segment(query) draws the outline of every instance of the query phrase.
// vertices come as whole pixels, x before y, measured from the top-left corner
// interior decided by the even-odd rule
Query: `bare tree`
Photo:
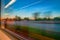
[[[37,20],[39,16],[39,12],[37,12],[33,14],[35,20]]]
[[[19,16],[15,16],[15,20],[17,21],[21,21],[21,18]]]

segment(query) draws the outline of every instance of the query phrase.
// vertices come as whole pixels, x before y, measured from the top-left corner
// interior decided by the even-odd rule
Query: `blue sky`
[[[8,7],[9,8],[5,8],[5,12],[2,14],[9,14],[11,16],[12,15],[13,16],[17,15],[21,17],[31,17],[33,13],[38,12],[40,13],[40,17],[44,17],[47,12],[51,12],[52,13],[47,13],[50,15],[54,17],[56,16],[60,16],[60,0],[16,0],[16,2]],[[10,0],[4,0],[4,5],[5,3],[4,7]]]

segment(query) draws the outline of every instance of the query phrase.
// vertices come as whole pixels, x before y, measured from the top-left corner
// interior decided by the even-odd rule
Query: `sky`
[[[16,0],[13,4],[6,8],[4,8],[4,12],[2,14],[3,16],[7,14],[11,17],[12,16],[16,16],[17,15],[23,18],[24,17],[30,17],[30,18],[34,15],[32,14],[36,12],[40,13],[40,17],[44,17],[48,15],[49,16],[53,17],[60,16],[60,0]],[[12,0],[4,0],[4,3],[1,5],[4,5],[4,7]]]

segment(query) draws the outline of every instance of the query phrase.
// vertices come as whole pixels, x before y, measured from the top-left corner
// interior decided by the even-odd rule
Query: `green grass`
[[[31,34],[31,32],[41,35],[45,36],[56,39],[56,40],[60,40],[60,34],[56,32],[46,32],[46,30],[42,30],[34,28],[29,27],[29,31]]]
[[[14,25],[15,30],[17,30],[22,31],[20,30],[25,31],[29,31],[27,32],[37,34],[45,36],[56,39],[56,40],[60,40],[60,34],[56,32],[52,32],[48,31],[48,32],[45,30],[43,30],[39,29],[26,26],[20,26]]]

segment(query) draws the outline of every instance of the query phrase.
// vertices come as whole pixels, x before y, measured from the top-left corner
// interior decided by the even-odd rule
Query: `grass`
[[[57,32],[52,32],[44,30],[37,29],[35,28],[30,28],[29,26],[29,33],[32,33],[33,31],[33,33],[45,36],[52,38],[59,40],[60,40],[60,34]]]
[[[28,36],[29,35],[31,38],[32,36],[30,33],[36,34],[45,36],[56,39],[56,40],[60,40],[60,34],[56,32],[52,32],[44,30],[39,29],[26,26],[20,26],[14,25],[15,30],[20,31],[24,31],[29,32]],[[32,38],[37,38],[35,36]]]

